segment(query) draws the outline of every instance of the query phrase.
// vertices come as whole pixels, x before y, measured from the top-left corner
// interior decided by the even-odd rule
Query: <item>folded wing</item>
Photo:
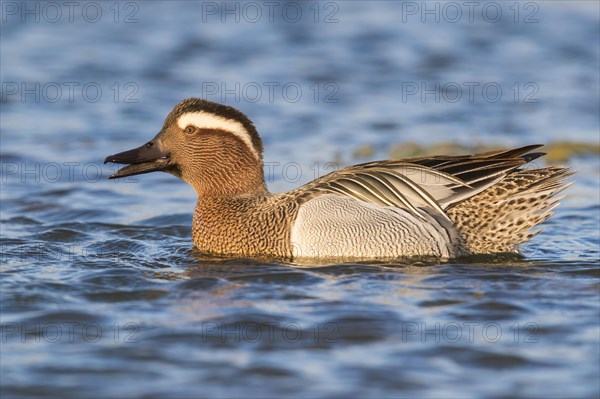
[[[358,200],[385,206],[401,208],[422,219],[425,213],[438,215],[448,220],[445,210],[451,205],[467,199],[479,193],[505,177],[508,173],[543,154],[529,152],[541,145],[534,145],[506,151],[499,151],[463,156],[441,156],[393,161],[382,161],[366,163],[353,166],[331,173],[300,188],[298,194],[304,201],[321,194],[334,194],[354,198]]]

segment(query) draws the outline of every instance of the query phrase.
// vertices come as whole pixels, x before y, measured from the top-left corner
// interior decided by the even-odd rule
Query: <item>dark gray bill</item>
[[[134,149],[106,157],[104,163],[128,164],[109,177],[109,179],[118,178],[164,170],[170,165],[170,158],[168,154],[162,150],[160,144],[154,141],[150,141],[144,145]]]

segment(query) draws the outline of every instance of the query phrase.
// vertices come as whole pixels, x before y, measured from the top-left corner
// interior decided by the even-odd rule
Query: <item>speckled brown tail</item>
[[[549,218],[562,197],[555,195],[569,186],[563,180],[574,172],[562,167],[549,167],[537,169],[518,169],[510,173],[503,179],[489,188],[465,201],[458,203],[447,210],[447,214],[459,229],[469,250],[475,254],[485,254],[503,252],[517,252],[517,245],[530,239],[542,230],[530,231],[530,229]]]

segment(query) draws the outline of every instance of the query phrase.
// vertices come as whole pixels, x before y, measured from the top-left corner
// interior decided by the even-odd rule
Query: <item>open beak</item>
[[[120,169],[108,178],[111,179],[119,178],[157,171],[161,171],[167,168],[171,163],[170,156],[162,147],[159,139],[155,139],[137,148],[106,157],[104,161],[105,164],[109,162],[119,164],[126,164],[128,165]]]

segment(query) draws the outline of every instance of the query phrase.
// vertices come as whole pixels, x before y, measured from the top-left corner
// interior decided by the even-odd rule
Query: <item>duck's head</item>
[[[225,196],[266,191],[264,180],[262,155],[263,149],[262,142],[252,122],[241,112],[232,107],[196,98],[190,98],[178,103],[167,117],[161,130],[152,140],[137,148],[109,156],[104,161],[120,164],[129,164],[110,176],[111,179],[158,171],[162,171],[175,175],[193,186],[200,196]]]

